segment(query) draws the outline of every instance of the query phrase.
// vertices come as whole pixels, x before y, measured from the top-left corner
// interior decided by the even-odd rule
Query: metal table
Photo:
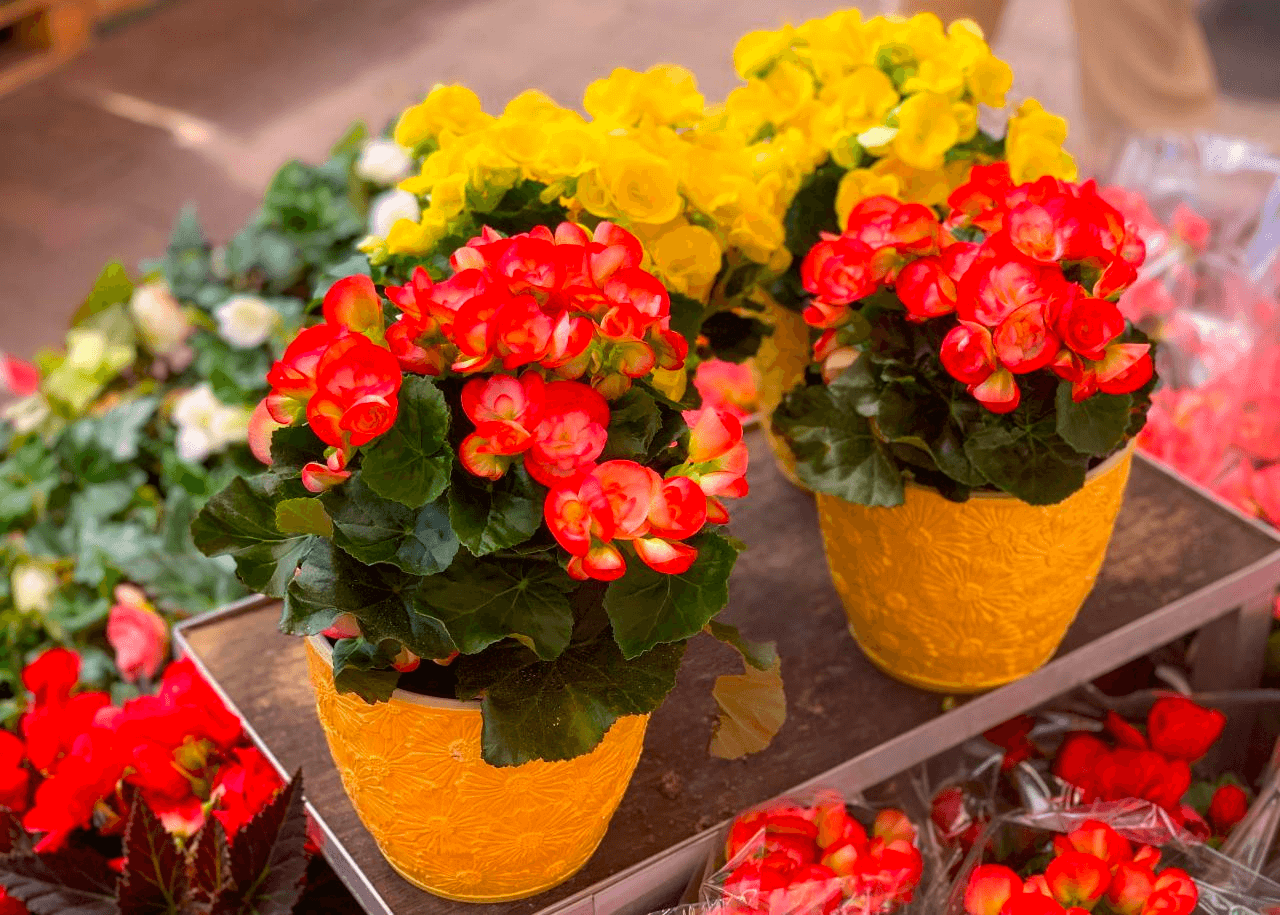
[[[738,669],[735,654],[707,638],[693,640],[674,692],[650,722],[645,751],[608,834],[584,870],[559,888],[527,901],[478,907],[438,899],[408,885],[385,864],[344,794],[315,715],[301,640],[277,633],[278,602],[256,598],[179,625],[176,639],[210,678],[281,772],[305,771],[310,807],[325,836],[324,854],[367,911],[376,915],[640,914],[673,902],[705,858],[719,824],[739,810],[813,781],[853,791],[873,785],[1014,716],[1192,631],[1200,630],[1194,684],[1201,690],[1256,685],[1280,574],[1280,537],[1140,456],[1136,460],[1109,553],[1094,590],[1054,659],[1035,674],[984,695],[956,701],[901,685],[874,670],[847,633],[845,616],[827,572],[812,499],[782,479],[758,430],[751,432],[751,495],[735,505],[731,531],[750,545],[733,574],[729,618],[753,638],[777,638],[789,700],[789,719],[771,748],[744,761],[710,759],[705,747],[716,712],[710,694],[715,676]]]

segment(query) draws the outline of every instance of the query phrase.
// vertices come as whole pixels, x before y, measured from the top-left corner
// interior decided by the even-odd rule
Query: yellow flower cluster
[[[770,142],[771,138],[798,133],[811,168],[830,160],[846,170],[836,207],[842,222],[859,198],[885,192],[913,202],[939,203],[965,178],[969,165],[991,158],[981,150],[964,148],[978,136],[978,106],[1003,107],[1013,79],[1009,66],[992,54],[979,27],[970,20],[958,20],[945,29],[937,16],[925,12],[909,19],[877,17],[864,21],[855,9],[778,30],[752,32],[741,38],[734,51],[734,65],[746,83],[729,94],[719,121],[749,142]],[[1017,181],[1047,175],[1074,178],[1075,164],[1062,149],[1066,123],[1028,100],[1010,122],[1006,153]]]
[[[587,87],[583,106],[590,120],[534,90],[519,95],[496,117],[486,114],[474,92],[459,86],[440,86],[402,116],[395,131],[396,142],[422,156],[420,172],[399,186],[427,200],[419,221],[399,220],[384,240],[374,240],[366,249],[394,254],[426,255],[457,226],[469,220],[481,222],[510,189],[527,180],[544,184],[543,203],[561,202],[569,211],[615,221],[640,237],[653,268],[673,290],[705,301],[727,255],[784,268],[782,217],[804,171],[778,167],[789,148],[785,143],[763,153],[749,149],[729,132],[693,128],[704,120],[704,100],[691,73],[677,66],[659,65],[643,73],[621,69]]]

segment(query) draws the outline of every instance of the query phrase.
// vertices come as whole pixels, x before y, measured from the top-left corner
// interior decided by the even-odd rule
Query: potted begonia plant
[[[1063,119],[1046,112],[1034,99],[1025,100],[1008,119],[1003,138],[978,126],[982,109],[1002,109],[1014,76],[1009,65],[994,55],[974,21],[961,19],[946,26],[930,12],[903,19],[878,16],[864,21],[857,10],[843,10],[798,25],[744,34],[733,51],[734,68],[746,83],[730,92],[715,125],[750,139],[759,158],[783,156],[792,163],[793,180],[780,188],[786,234],[779,244],[787,252],[772,261],[790,269],[759,276],[763,286],[752,292],[773,331],[761,340],[755,362],[762,412],[767,416],[804,373],[811,333],[799,315],[806,303],[798,266],[823,231],[839,233],[858,201],[881,194],[928,205],[942,205],[951,191],[965,181],[972,165],[1006,158],[1018,182],[1046,176],[1074,179],[1075,163],[1061,148],[1068,129]],[[783,471],[795,481],[792,456],[778,438],[769,438]]]
[[[688,344],[670,328],[669,292],[642,264],[637,238],[606,221],[591,232],[566,222],[507,237],[487,227],[433,275],[422,265],[381,291],[366,275],[340,279],[323,298],[324,323],[301,331],[268,376],[272,389],[256,415],[250,439],[270,467],[254,479],[238,478],[211,500],[192,526],[196,544],[209,554],[231,553],[245,585],[283,599],[282,630],[304,636],[322,724],[347,791],[392,867],[418,886],[451,899],[496,901],[532,895],[564,880],[584,864],[601,838],[640,754],[647,718],[673,686],[687,640],[704,630],[734,645],[779,688],[772,646],[751,645],[715,618],[728,601],[728,577],[741,546],[719,531],[727,516],[722,498],[745,495],[747,451],[736,419],[705,409],[690,429],[680,408],[651,386],[655,369],[681,370]]]
[[[1007,682],[1036,669],[1053,654],[1091,587],[1104,555],[1127,482],[1133,438],[1145,421],[1154,375],[1149,342],[1125,321],[1114,301],[1134,279],[1144,255],[1141,241],[1090,182],[1080,185],[1049,178],[1016,185],[1005,162],[973,168],[971,180],[951,194],[942,219],[932,208],[878,195],[855,205],[843,235],[824,235],[802,263],[807,323],[821,330],[806,381],[787,395],[772,421],[796,455],[799,478],[816,491],[829,564],[849,615],[851,632],[872,661],[898,678],[939,691],[975,691]]]

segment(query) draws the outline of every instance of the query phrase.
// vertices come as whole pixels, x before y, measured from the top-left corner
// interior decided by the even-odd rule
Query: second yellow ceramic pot
[[[795,486],[807,489],[795,474],[796,459],[784,438],[773,433],[771,426],[771,417],[784,395],[801,381],[810,359],[809,329],[800,314],[770,301],[767,317],[774,330],[771,335],[763,337],[753,363],[761,423],[780,470]]]
[[[929,488],[907,485],[904,505],[891,508],[862,506],[825,494],[817,495],[820,524],[834,584],[845,606],[851,632],[869,659],[888,675],[920,688],[949,693],[977,692],[1004,684],[1031,673],[1050,660],[1093,586],[1109,542],[1128,478],[1132,455],[1131,445],[1093,470],[1082,489],[1057,505],[1033,506],[1003,494],[976,494],[965,503],[950,502]]]
[[[648,716],[628,716],[617,721],[592,753],[566,762],[537,761],[514,767],[491,767],[481,759],[481,703],[431,698],[397,690],[390,701],[371,705],[355,695],[336,693],[328,641],[315,636],[307,641],[308,669],[315,691],[319,717],[346,792],[388,863],[409,882],[435,895],[466,902],[501,902],[532,896],[565,881],[583,866],[599,844],[631,778],[642,749]]]

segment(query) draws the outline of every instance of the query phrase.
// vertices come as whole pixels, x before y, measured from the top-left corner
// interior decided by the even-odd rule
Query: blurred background
[[[225,239],[253,211],[272,172],[287,158],[318,159],[354,119],[376,129],[437,82],[464,82],[493,110],[525,87],[539,87],[563,103],[576,104],[586,84],[617,66],[640,68],[667,60],[693,69],[708,99],[721,98],[735,83],[730,54],[735,39],[746,31],[819,16],[848,4],[822,0],[262,0],[0,0],[0,309],[0,349],[22,357],[58,340],[103,263],[115,258],[130,266],[161,252],[180,207],[192,201],[212,238]],[[1271,0],[1105,0],[1025,0],[985,0],[910,0],[911,9],[934,8],[945,16],[973,14],[994,34],[994,47],[1017,74],[1011,102],[1033,95],[1072,124],[1070,147],[1087,171],[1105,168],[1119,127],[1201,129],[1280,146],[1280,2]],[[894,0],[863,0],[866,15],[897,10]],[[1165,98],[1154,101],[1134,81],[1163,87]],[[1087,110],[1100,91],[1111,111]]]

